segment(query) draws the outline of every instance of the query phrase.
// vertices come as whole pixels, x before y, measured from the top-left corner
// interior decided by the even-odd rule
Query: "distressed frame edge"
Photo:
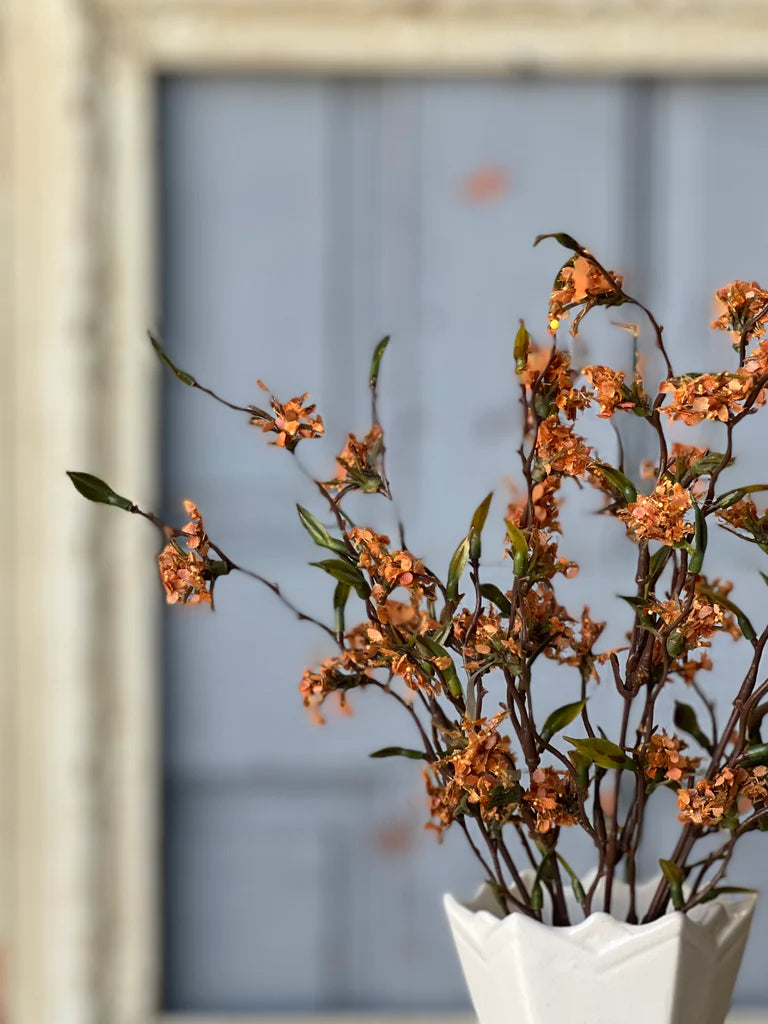
[[[114,61],[98,119],[89,111],[86,124],[72,125],[69,173],[96,179],[113,229],[111,238],[101,232],[92,259],[103,266],[108,285],[108,318],[99,310],[95,344],[110,352],[108,391],[116,405],[95,396],[84,382],[68,408],[74,431],[83,437],[78,402],[88,408],[87,417],[118,437],[118,448],[107,459],[121,479],[131,479],[143,494],[151,496],[157,469],[147,457],[154,418],[155,371],[133,344],[153,315],[151,254],[153,250],[152,83],[161,72],[222,70],[395,73],[416,69],[426,73],[523,73],[533,65],[504,59],[488,43],[489,19],[485,16],[473,49],[471,23],[462,22],[462,49],[439,53],[421,21],[416,32],[411,14],[391,13],[384,41],[381,21],[373,17],[345,32],[339,25],[326,27],[322,53],[312,52],[319,14],[303,5],[304,25],[291,24],[254,4],[232,7],[226,32],[213,39],[199,2],[170,10],[159,3],[99,3],[83,10],[70,4],[66,16],[94,35],[100,69]],[[91,935],[92,953],[72,969],[86,972],[80,981],[92,980],[108,958],[108,989],[78,990],[65,1005],[79,1006],[82,1022],[91,1021],[106,1005],[110,1021],[137,1024],[181,1019],[161,1013],[156,1006],[158,937],[157,907],[157,728],[154,656],[158,641],[146,588],[147,572],[136,567],[151,545],[128,525],[105,527],[110,545],[119,537],[122,574],[127,583],[120,605],[102,609],[93,580],[84,581],[91,603],[90,642],[102,627],[116,642],[111,661],[117,673],[110,716],[122,742],[115,750],[96,750],[97,761],[106,769],[114,799],[112,863],[117,864],[121,903],[111,909],[104,948],[99,950]],[[21,338],[18,330],[31,299],[17,276],[25,264],[8,255],[9,324],[18,373],[11,381],[29,383],[33,360],[48,356],[53,335],[44,332]],[[11,873],[15,880],[23,870],[26,890],[49,875],[54,851],[39,851],[36,862],[21,869],[19,851],[29,848],[29,826],[18,818],[21,793],[7,790],[3,796],[2,835],[16,834]],[[15,748],[15,764],[24,779],[55,770],[42,728],[29,749]],[[76,912],[63,903],[52,911],[64,931],[104,920],[104,907],[78,907]],[[714,31],[711,41],[721,59],[708,70],[715,74],[752,74],[767,62],[735,66],[733,53],[723,53],[721,35]],[[19,1024],[48,1024],[54,1016],[34,1017],[31,1007],[56,1005],[56,989],[41,1003],[29,993],[17,999]],[[259,23],[267,28],[258,44],[225,54],[223,43]],[[681,67],[667,51],[656,63],[622,67],[630,73],[680,74]],[[82,223],[71,222],[58,246],[80,249],[95,240]],[[27,986],[47,980],[46,963],[32,963],[29,958],[51,956],[27,947]],[[97,843],[91,806],[81,807],[64,828],[85,827],[92,843]],[[13,215],[17,233],[33,199],[4,177],[0,184],[21,201],[21,212]],[[91,290],[82,302],[96,309],[98,284],[92,274],[83,281],[74,275],[75,285]],[[15,538],[30,536],[21,529],[24,507],[19,497],[8,529]],[[75,512],[73,530],[79,537],[92,531],[90,511]],[[17,483],[21,480],[22,437],[16,434],[11,455]],[[575,70],[550,57],[534,69],[546,74]],[[6,19],[4,75],[8,74],[7,50],[14,46],[14,21]],[[16,691],[29,682],[22,674],[29,663],[16,651]],[[376,48],[359,58],[358,41],[374,31]],[[590,74],[615,74],[616,66],[591,59]],[[68,314],[60,289],[50,295],[62,323]],[[173,47],[156,29],[173,14]],[[49,547],[39,553],[37,568],[43,570],[54,551]],[[91,165],[108,154],[114,174]],[[124,617],[136,628],[132,638],[117,626]],[[138,207],[121,200],[121,190],[138,195]],[[29,645],[35,638],[27,619],[20,624]],[[97,855],[92,848],[72,855],[88,862]],[[54,976],[53,985],[72,985],[72,977]],[[21,117],[21,101],[15,101],[9,116]],[[101,82],[92,72],[90,90],[98,93]],[[56,636],[52,607],[43,611]],[[49,826],[56,830],[54,808],[48,806]],[[12,684],[6,683],[2,698],[4,706]],[[87,898],[98,900],[104,890],[94,890]],[[138,219],[128,219],[128,209],[139,210]],[[77,558],[64,565],[83,568]],[[543,43],[549,29],[539,25]],[[36,62],[31,60],[29,75],[35,76]],[[114,320],[110,333],[103,319]],[[60,325],[56,337],[67,337]],[[16,180],[25,177],[16,166]]]

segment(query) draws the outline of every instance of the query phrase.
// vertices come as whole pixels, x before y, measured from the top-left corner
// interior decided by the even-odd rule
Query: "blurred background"
[[[312,614],[327,615],[333,587],[306,565],[317,556],[292,510],[296,500],[322,514],[296,465],[235,414],[159,374],[142,344],[145,327],[158,329],[173,360],[235,404],[260,403],[259,377],[282,399],[310,390],[327,424],[326,441],[299,449],[307,468],[327,479],[347,434],[368,427],[367,366],[376,341],[392,334],[379,383],[395,506],[374,497],[364,514],[385,533],[404,520],[410,549],[445,568],[477,504],[493,488],[486,570],[502,586],[501,517],[514,490],[519,429],[512,344],[520,317],[543,343],[551,281],[568,254],[553,242],[531,247],[537,233],[566,230],[594,251],[660,318],[677,372],[725,367],[731,350],[710,328],[713,290],[736,278],[768,280],[764,191],[768,94],[757,43],[768,40],[766,3],[736,4],[724,22],[713,4],[544,4],[535,13],[522,4],[305,3],[290,14],[253,2],[96,3],[91,11],[49,0],[27,7],[14,1],[6,7],[5,83],[9,108],[2,214],[8,230],[4,468],[13,497],[5,511],[15,592],[4,604],[6,780],[2,815],[8,991],[12,1022],[226,1021],[236,1014],[465,1013],[469,1006],[442,912],[441,893],[470,896],[481,879],[459,835],[425,832],[426,806],[418,766],[366,758],[377,747],[412,744],[410,725],[376,693],[352,695],[353,715],[313,726],[296,691],[303,669],[332,652],[252,580],[231,577],[217,585],[217,608],[164,608],[151,562],[157,544],[138,521],[105,525],[109,511],[81,507],[59,479],[66,467],[91,470],[169,521],[182,521],[182,499],[198,503],[210,535],[238,562],[265,574]],[[630,577],[623,529],[589,514],[595,502],[575,491],[569,496],[562,549],[583,571],[560,591],[564,604],[613,618],[609,639],[619,643],[628,622],[615,614],[618,573]],[[759,620],[767,608],[751,548],[725,540],[712,548],[712,573],[736,580],[735,600]],[[596,314],[581,331],[576,357],[631,368],[630,335]],[[760,907],[737,990],[739,1006],[768,1007],[761,951],[768,940],[768,907]],[[674,802],[663,798],[640,864],[650,876],[678,834]],[[765,478],[764,428],[747,423],[734,484]],[[710,694],[731,693],[745,656],[716,642]],[[765,886],[765,851],[747,839],[731,873],[735,884]],[[639,424],[622,436],[631,475],[655,450]],[[576,700],[573,679],[542,672],[542,702]],[[596,421],[589,435],[605,458],[616,458],[616,438]],[[592,699],[610,728],[614,695],[605,684]],[[657,373],[648,332],[640,325],[650,381]],[[721,444],[715,426],[696,433],[696,443]],[[33,66],[50,67],[36,91],[28,92]],[[40,483],[29,511],[21,484]],[[579,46],[567,58],[569,26]]]

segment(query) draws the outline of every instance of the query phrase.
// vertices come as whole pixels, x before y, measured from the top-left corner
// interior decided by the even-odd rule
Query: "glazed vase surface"
[[[472,902],[463,904],[447,894],[445,907],[479,1024],[676,1024],[724,1024],[747,939],[756,897],[753,893],[722,895],[683,914],[673,911],[649,924],[631,925],[624,920],[630,898],[627,885],[614,882],[613,916],[598,911],[585,918],[571,896],[569,903],[571,926],[555,927],[517,912],[503,917],[490,889],[486,885]],[[657,879],[638,887],[638,911],[641,917],[657,886]]]

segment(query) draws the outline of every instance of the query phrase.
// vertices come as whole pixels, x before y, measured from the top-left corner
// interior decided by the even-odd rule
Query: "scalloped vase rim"
[[[454,915],[464,919],[465,924],[477,915],[478,920],[486,920],[488,925],[507,926],[517,918],[525,919],[526,925],[536,929],[552,929],[564,937],[577,938],[581,932],[594,930],[596,923],[605,928],[610,928],[609,922],[618,925],[625,933],[634,934],[678,926],[681,917],[695,925],[706,925],[720,907],[729,919],[737,918],[753,911],[759,895],[755,892],[719,894],[716,898],[698,905],[682,915],[670,907],[664,915],[652,922],[632,924],[625,920],[626,910],[623,916],[598,910],[572,924],[555,926],[546,921],[539,921],[515,909],[505,916],[498,911],[493,891],[487,883],[482,883],[471,900],[459,900],[450,893],[443,894],[444,905],[449,918]],[[640,909],[648,906],[661,878],[660,875],[636,885],[637,904]],[[613,879],[614,902],[627,906],[629,899],[629,884],[619,879]],[[583,913],[569,889],[566,893],[566,903],[572,921],[575,913]],[[586,891],[591,887],[597,872],[593,867],[579,879]],[[535,872],[531,869],[526,869],[521,874],[526,887],[533,883]],[[516,886],[509,890],[514,894],[518,891]]]

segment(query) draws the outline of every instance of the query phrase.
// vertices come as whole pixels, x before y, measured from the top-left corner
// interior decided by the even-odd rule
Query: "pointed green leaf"
[[[373,390],[377,385],[378,377],[382,358],[390,340],[390,336],[386,335],[375,347],[370,366],[369,373],[369,385]]]
[[[546,744],[558,732],[565,728],[580,715],[588,701],[584,699],[576,702],[567,704],[553,711],[547,718],[541,731],[541,738]]]
[[[530,900],[531,909],[535,911],[541,910],[543,906],[543,892],[541,884],[537,879],[531,889]]]
[[[112,505],[126,511],[131,511],[134,507],[134,502],[114,492],[110,486],[102,480],[88,473],[67,470],[67,474],[78,492],[89,501]]]
[[[508,617],[511,613],[511,604],[509,600],[495,584],[485,583],[480,586],[480,595],[490,601],[497,606],[504,616]]]
[[[745,768],[754,767],[760,765],[768,765],[768,744],[760,744],[752,746],[740,760],[739,765]]]
[[[368,754],[370,758],[386,758],[395,756],[399,756],[415,760],[426,760],[426,755],[423,751],[395,746],[389,746]]]
[[[719,604],[725,607],[732,612],[735,616],[740,629],[745,638],[749,641],[756,639],[756,632],[750,620],[740,608],[728,598],[706,587],[698,587],[697,591],[706,597],[711,601]]]
[[[188,386],[195,387],[199,384],[192,375],[176,366],[167,355],[157,338],[153,334],[152,332],[148,332],[149,339],[156,353],[160,359],[173,373],[181,382]]]
[[[659,863],[665,878],[668,884],[673,905],[676,910],[681,910],[683,906],[684,902],[682,887],[685,877],[683,870],[676,864],[670,860],[660,859]]]
[[[690,705],[676,700],[674,710],[674,716],[673,720],[676,728],[681,730],[689,735],[706,750],[711,750],[711,742],[701,729],[698,720],[695,710]]]
[[[481,552],[481,537],[493,496],[493,492],[490,492],[477,508],[472,518],[469,533],[469,557],[474,561],[480,560]]]
[[[348,552],[346,546],[341,540],[332,537],[326,528],[310,511],[298,504],[297,505],[297,510],[302,524],[314,542],[319,546],[342,553]]]
[[[735,886],[720,886],[714,888],[702,898],[701,902],[704,903],[714,900],[721,894],[746,894],[759,895],[759,890]]]
[[[715,510],[725,509],[731,506],[740,500],[748,494],[768,490],[768,484],[754,484],[756,485],[745,486],[734,489],[717,498],[714,506]]]
[[[510,520],[505,520],[506,531],[513,548],[513,571],[515,576],[521,576],[525,574],[528,552],[528,543],[525,536],[515,523]]]
[[[672,549],[663,545],[650,557],[649,564],[649,569],[648,576],[652,579],[659,573],[670,557]]]
[[[695,534],[694,543],[695,551],[689,562],[688,569],[691,574],[699,574],[701,571],[705,552],[707,547],[708,533],[706,521],[699,504],[694,500],[693,506],[695,521]]]
[[[616,493],[622,497],[627,504],[637,501],[637,493],[636,489],[630,480],[621,472],[613,467],[600,463],[593,463],[590,468],[594,472],[606,479],[614,489]]]
[[[519,328],[516,335],[514,345],[514,353],[516,373],[520,374],[526,369],[528,358],[531,338],[523,320],[521,319]]]
[[[646,626],[651,625],[652,621],[651,616],[647,614],[646,610],[651,602],[646,598],[630,595],[617,595],[617,597],[630,605],[635,613],[639,622]]]
[[[335,632],[339,638],[343,637],[345,630],[345,608],[350,592],[350,585],[342,582],[338,582],[335,589],[333,603],[335,615]]]
[[[309,563],[313,566],[319,567],[339,582],[344,583],[354,588],[357,594],[364,600],[370,595],[370,589],[361,571],[356,567],[347,562],[340,559],[326,559],[316,562]]]
[[[566,736],[563,738],[573,745],[577,752],[587,758],[593,763],[599,767],[607,769],[634,769],[634,763],[619,746],[605,738],[588,738],[578,739]]]
[[[458,601],[459,583],[467,564],[469,554],[470,542],[468,537],[465,537],[458,546],[451,560],[448,571],[446,590],[446,596],[449,601]]]
[[[416,641],[417,645],[428,651],[431,658],[449,659],[447,666],[443,668],[435,667],[449,692],[455,698],[463,697],[463,693],[453,660],[448,650],[427,634],[418,637]]]
[[[562,232],[549,233],[538,235],[535,239],[533,245],[535,247],[542,241],[547,239],[554,238],[561,246],[582,255],[589,252],[584,247],[569,234]]]
[[[526,537],[520,529],[510,520],[505,520],[506,531],[515,551],[526,555],[528,551],[528,545]]]
[[[693,477],[705,476],[709,475],[720,467],[725,457],[725,453],[713,452],[709,451],[699,459],[692,462],[686,475]],[[728,466],[732,465],[734,460],[731,458],[728,462]]]
[[[573,894],[576,901],[579,905],[583,905],[586,900],[586,894],[582,884],[578,877],[574,875],[571,879],[571,885]]]

